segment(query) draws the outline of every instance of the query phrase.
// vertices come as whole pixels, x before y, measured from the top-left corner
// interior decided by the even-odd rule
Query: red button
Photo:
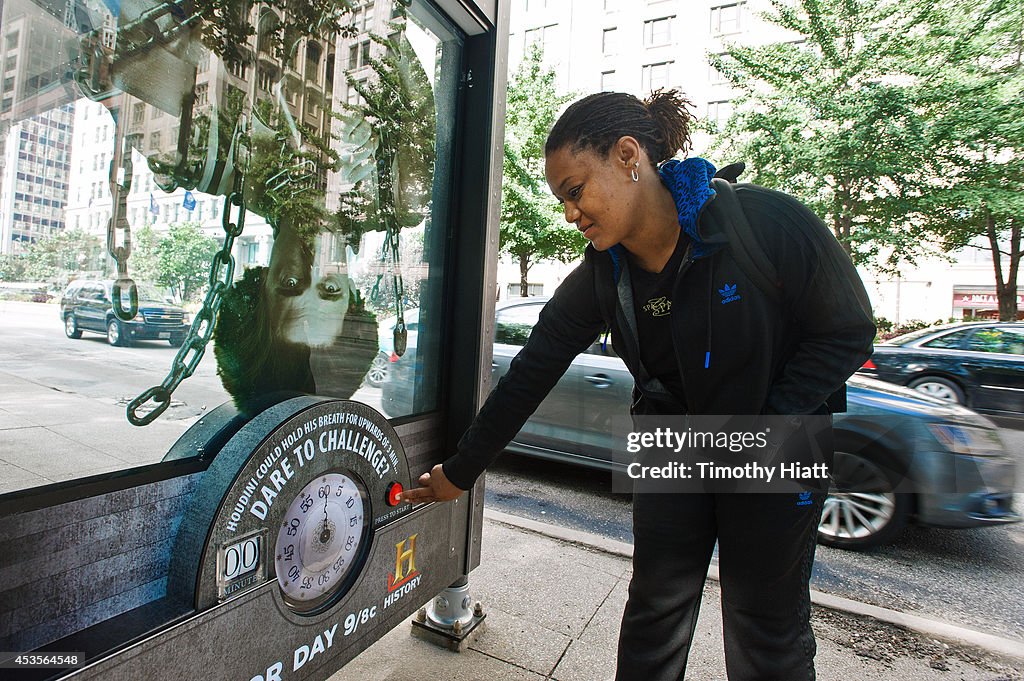
[[[386,503],[390,506],[397,506],[400,502],[398,497],[403,491],[403,487],[401,483],[397,482],[392,482],[387,489],[387,498]]]

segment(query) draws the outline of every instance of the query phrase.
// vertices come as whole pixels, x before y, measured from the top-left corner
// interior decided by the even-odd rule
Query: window
[[[209,70],[210,60],[210,51],[203,49],[200,58],[199,57],[197,68],[200,73],[205,72]]]
[[[709,102],[708,107],[707,119],[715,122],[717,128],[722,128],[732,115],[732,105],[730,100],[721,100]]]
[[[945,334],[922,344],[923,347],[944,349],[942,348],[954,348],[959,349],[967,335],[971,332],[971,329],[966,329]]]
[[[19,36],[19,31],[14,31],[6,36],[6,47],[7,51],[15,50],[18,46]]]
[[[258,86],[262,91],[270,92],[273,85],[273,79],[264,67],[257,67],[257,78]]]
[[[615,79],[616,72],[613,70],[609,71],[601,72],[600,87],[602,91],[614,91],[616,88],[616,77]]]
[[[495,343],[519,346],[524,346],[531,332],[539,317],[543,304],[523,304],[501,310],[496,314],[495,337]]]
[[[164,112],[160,109],[155,106],[152,109],[151,120],[159,119],[163,116]]]
[[[617,28],[611,28],[609,29],[604,29],[602,36],[602,51],[604,55],[610,55],[615,54],[617,47]]]
[[[1004,328],[994,327],[977,329],[968,341],[967,349],[971,351],[1006,354],[1024,355],[1024,330],[1013,328]]]
[[[644,46],[649,47],[668,45],[671,41],[671,24],[674,17],[665,17],[644,22]]]
[[[664,62],[646,65],[642,67],[642,84],[641,88],[644,93],[651,92],[657,89],[667,87],[670,81],[670,68],[672,61]]]
[[[236,77],[244,80],[247,75],[247,65],[243,62],[240,61],[236,62],[232,62],[228,64],[228,69],[231,74]]]
[[[361,104],[362,100],[361,96],[355,87],[351,85],[347,85],[346,99],[346,103],[353,106],[357,106]]]
[[[717,70],[714,66],[709,64],[709,82],[712,84],[721,84],[727,82],[727,80],[721,72]],[[726,53],[718,53],[716,56],[724,60],[726,57]]]
[[[312,42],[307,45],[306,52],[306,57],[305,76],[307,80],[316,83],[320,83],[320,63],[322,52],[320,47],[316,42]]]
[[[539,43],[546,54],[549,54],[550,50],[555,38],[557,24],[553,24],[526,30],[524,33],[524,49],[528,48],[535,43]]]
[[[196,85],[195,92],[195,104],[201,106],[208,104],[208,99],[209,83],[201,83]]]
[[[714,35],[720,35],[739,32],[742,28],[742,15],[745,3],[741,3],[727,4],[711,8],[711,33]]]
[[[156,151],[160,149],[161,143],[161,135],[160,131],[155,131],[150,134],[149,143],[149,151]]]

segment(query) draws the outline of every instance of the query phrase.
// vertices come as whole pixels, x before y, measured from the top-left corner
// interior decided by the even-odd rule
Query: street
[[[102,335],[88,332],[79,340],[66,339],[56,305],[0,302],[0,378],[5,386],[20,381],[51,389],[54,400],[86,398],[106,415],[103,423],[72,413],[47,413],[47,405],[18,404],[6,398],[0,401],[4,439],[0,447],[0,492],[157,461],[195,419],[229,400],[218,379],[211,349],[195,374],[175,392],[170,409],[152,426],[138,430],[123,420],[126,402],[163,379],[177,351],[165,342],[149,341],[127,348],[110,347]],[[894,544],[864,552],[850,552],[819,546],[813,580],[815,589],[1024,641],[1024,524],[981,529],[957,530],[907,527]],[[610,474],[506,454],[488,473],[486,500],[490,508],[630,542],[630,499],[612,493]],[[88,453],[91,463],[86,469],[65,467],[50,475],[45,467],[57,464],[19,461],[16,449],[20,433],[41,429],[54,438],[68,436],[84,442],[94,428],[106,444]],[[1005,428],[1000,433],[1009,450],[1024,453],[1024,431]],[[363,387],[355,398],[379,409],[380,391]],[[1017,494],[1016,509],[1024,508],[1024,495]]]

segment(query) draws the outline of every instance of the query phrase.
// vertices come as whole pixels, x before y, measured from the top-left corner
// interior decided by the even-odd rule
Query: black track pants
[[[810,608],[808,585],[813,560],[817,527],[825,495],[816,492],[807,499],[795,493],[736,494],[639,493],[634,495],[633,514],[634,542],[633,575],[621,627],[616,681],[677,681],[682,679],[697,617],[706,573],[716,540],[718,541],[726,665],[730,681],[813,681],[815,644],[809,622]]]

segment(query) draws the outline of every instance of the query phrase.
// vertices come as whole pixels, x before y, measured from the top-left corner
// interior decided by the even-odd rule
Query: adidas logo
[[[737,295],[737,285],[733,284],[731,285],[727,283],[722,288],[718,290],[719,293],[722,297],[722,304],[733,302],[741,299],[741,296]]]

